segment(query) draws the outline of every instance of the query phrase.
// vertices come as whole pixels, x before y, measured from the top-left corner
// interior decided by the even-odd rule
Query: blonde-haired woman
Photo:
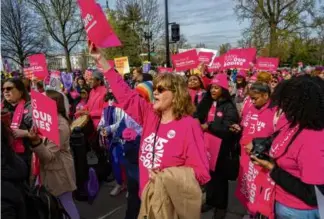
[[[183,166],[192,168],[196,179],[201,184],[206,184],[210,179],[207,154],[204,144],[203,134],[198,121],[191,117],[195,109],[193,105],[187,88],[187,84],[183,77],[173,74],[160,74],[153,80],[153,93],[155,101],[154,104],[150,104],[140,97],[136,91],[130,89],[119,74],[111,68],[104,57],[92,46],[90,46],[90,53],[101,65],[119,106],[140,125],[143,127],[139,158],[140,180],[140,194],[142,194],[144,188],[150,179],[154,181],[157,172],[169,167],[176,167]]]

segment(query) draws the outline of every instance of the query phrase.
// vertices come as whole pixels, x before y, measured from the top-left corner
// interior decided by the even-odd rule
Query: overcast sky
[[[186,36],[190,44],[205,43],[210,48],[218,48],[218,46],[224,43],[231,43],[232,45],[236,45],[236,43],[241,37],[242,30],[247,26],[247,22],[242,22],[238,21],[233,9],[234,5],[234,0],[169,0],[169,22],[175,22],[180,24],[180,32]],[[160,13],[164,18],[164,0],[159,0],[160,6]],[[109,0],[109,7],[113,9],[115,6],[115,0]],[[104,7],[106,4],[106,0],[98,0]]]

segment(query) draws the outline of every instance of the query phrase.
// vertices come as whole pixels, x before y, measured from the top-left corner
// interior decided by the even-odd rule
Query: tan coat
[[[163,170],[163,172],[158,173],[153,182],[151,181],[147,184],[143,192],[140,213],[137,219],[200,219],[201,212],[202,196],[201,189],[195,177],[193,169],[188,167],[171,167]]]
[[[61,116],[59,116],[59,126],[60,144],[60,148],[52,142],[48,141],[43,142],[42,144],[32,149],[38,156],[40,161],[40,173],[41,183],[47,188],[49,192],[55,196],[58,196],[66,192],[71,192],[76,190],[75,178],[75,174],[74,163],[72,155],[70,151],[70,128],[68,122]]]

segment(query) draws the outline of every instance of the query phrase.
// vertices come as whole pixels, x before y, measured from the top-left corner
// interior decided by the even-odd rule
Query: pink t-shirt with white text
[[[120,75],[112,69],[105,73],[105,78],[109,83],[113,93],[118,102],[118,105],[143,128],[141,143],[139,154],[140,186],[140,195],[149,180],[148,170],[152,168],[165,169],[163,168],[178,166],[185,166],[193,168],[197,181],[201,184],[205,184],[210,180],[208,159],[207,158],[207,152],[204,143],[203,134],[199,122],[190,116],[184,117],[179,120],[175,120],[168,123],[159,125],[160,117],[153,109],[152,104],[148,103],[126,84]],[[152,163],[153,157],[153,144],[156,131],[157,135],[155,145],[155,153],[154,164]],[[158,131],[156,130],[159,124]]]
[[[300,178],[304,183],[308,184],[317,185],[324,184],[324,130],[320,131],[315,131],[307,129],[304,129],[297,137],[294,141],[290,146],[286,154],[279,158],[277,161],[278,166],[289,173],[296,177]],[[293,208],[306,210],[307,209],[314,209],[314,207],[309,206],[299,199],[292,195],[288,193],[277,184],[275,191],[275,200],[289,207]],[[282,142],[287,135],[286,130],[282,130],[282,131],[274,141],[272,146],[276,145],[276,142]],[[275,147],[272,147],[271,152],[273,153]]]

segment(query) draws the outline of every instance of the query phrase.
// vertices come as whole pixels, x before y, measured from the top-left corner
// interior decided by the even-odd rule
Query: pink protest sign
[[[114,32],[111,26],[108,22],[106,17],[100,5],[94,0],[78,0],[78,4],[79,4],[84,25],[86,31],[89,39],[93,42],[96,46],[101,48],[116,47],[121,45],[121,43],[117,36]]]
[[[28,58],[30,65],[29,69],[32,71],[34,76],[39,79],[43,79],[48,76],[48,71],[46,62],[46,58],[44,54],[36,54],[28,57]]]
[[[199,64],[198,56],[196,50],[194,49],[185,52],[173,55],[172,56],[173,67],[174,67],[176,71],[185,71],[191,69],[197,68],[197,67]]]
[[[209,164],[210,170],[215,171],[215,169],[219,152],[222,141],[221,139],[207,132],[205,132],[204,135],[204,139],[205,145],[209,154]]]
[[[43,136],[54,142],[56,145],[60,146],[59,132],[58,127],[58,116],[56,102],[50,98],[36,91],[32,90],[31,92],[32,104],[32,111],[33,121],[36,125],[38,129],[38,130],[41,134]]]
[[[215,57],[211,64],[208,68],[209,73],[210,72],[213,72],[221,70],[223,66],[224,62],[224,56],[222,55],[223,56]]]
[[[157,69],[159,74],[160,73],[169,73],[173,72],[173,69],[171,68],[163,67],[158,67]]]
[[[224,64],[223,66],[225,69],[232,68],[248,69],[251,67],[251,63],[255,63],[256,53],[257,52],[255,48],[244,48],[242,49],[233,49],[227,52],[224,56]]]
[[[214,55],[214,53],[210,52],[199,52],[198,57],[199,63],[203,63],[208,64],[210,63]]]
[[[279,63],[279,58],[265,57],[258,57],[256,63],[256,69],[259,70],[272,71],[276,71],[278,67]]]
[[[111,68],[114,68],[115,67],[114,60],[107,60],[107,61]],[[102,66],[98,63],[97,62],[97,67],[99,71],[103,72],[103,70]]]

